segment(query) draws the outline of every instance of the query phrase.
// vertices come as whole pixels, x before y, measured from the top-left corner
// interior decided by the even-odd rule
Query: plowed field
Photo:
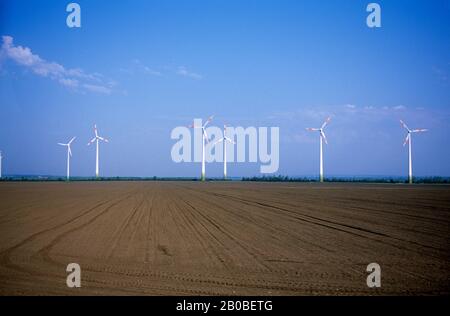
[[[263,183],[222,182],[148,182],[0,183],[0,295],[47,295],[51,294],[74,295],[287,295],[380,295],[448,294],[450,289],[450,186],[414,185]],[[373,261],[381,265],[381,288],[373,289],[366,286],[366,266]],[[66,266],[73,261],[81,266],[81,288],[67,288],[66,283]]]

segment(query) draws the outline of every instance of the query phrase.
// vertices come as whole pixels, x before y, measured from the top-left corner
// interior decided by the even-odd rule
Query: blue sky
[[[65,150],[56,144],[78,136],[73,146],[72,174],[82,176],[94,175],[95,150],[85,145],[93,137],[92,125],[97,122],[100,133],[112,141],[100,147],[101,175],[109,176],[198,176],[200,169],[199,163],[177,164],[171,161],[170,150],[175,141],[169,139],[173,127],[189,124],[193,118],[205,118],[212,114],[216,115],[213,125],[254,126],[280,126],[280,174],[294,176],[318,174],[318,139],[316,134],[306,132],[304,127],[318,127],[329,114],[333,118],[327,129],[328,144],[325,149],[325,174],[330,175],[407,175],[407,148],[402,146],[405,133],[397,120],[404,119],[413,128],[430,128],[429,132],[413,136],[414,174],[450,176],[449,156],[450,102],[450,1],[377,1],[382,7],[382,28],[372,29],[366,26],[366,7],[369,1],[326,0],[282,1],[132,1],[80,0],[82,25],[79,29],[67,27],[65,6],[71,1],[1,0],[0,5],[0,34],[3,38],[0,56],[0,149],[4,154],[4,174],[65,174]],[[231,164],[228,169],[229,176],[249,176],[259,174],[259,163]],[[207,164],[207,176],[221,176],[221,163]]]

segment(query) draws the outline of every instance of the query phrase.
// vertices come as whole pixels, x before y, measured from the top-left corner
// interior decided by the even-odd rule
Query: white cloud
[[[191,78],[197,80],[199,80],[203,78],[203,76],[199,74],[194,72],[188,71],[186,67],[182,66],[179,66],[177,72],[177,74],[183,76]]]
[[[105,94],[109,94],[113,91],[111,89],[103,86],[90,84],[83,84],[83,87],[87,90],[93,92],[101,93]]]
[[[67,87],[73,88],[77,88],[79,85],[79,84],[78,80],[74,79],[61,78],[60,80],[59,78],[59,82],[63,85]]]
[[[151,75],[156,76],[162,76],[162,74],[161,72],[149,67],[145,65],[138,59],[134,59],[133,61],[133,65],[132,69],[126,69],[125,71],[131,74],[135,72],[142,72],[142,73]]]
[[[161,72],[154,70],[146,66],[145,65],[143,69],[144,71],[144,72],[151,75],[160,76],[162,75]]]
[[[73,89],[83,88],[89,91],[108,94],[111,93],[111,83],[105,83],[103,75],[97,73],[89,74],[78,68],[71,69],[67,69],[59,63],[47,61],[36,54],[33,54],[29,47],[15,46],[13,42],[13,37],[9,36],[2,36],[3,41],[0,52],[0,56],[12,60],[16,63],[29,69],[37,75],[49,78],[56,81],[66,87]],[[79,81],[83,81],[82,85]],[[97,84],[92,84],[93,81]]]
[[[444,68],[433,66],[432,69],[433,73],[437,76],[438,79],[444,83],[448,84],[448,70]],[[450,63],[448,63],[447,66],[450,66]]]
[[[131,66],[125,68],[121,68],[120,71],[127,74],[131,75],[140,74],[145,74],[153,76],[163,77],[171,73],[175,73],[177,75],[189,78],[196,80],[200,80],[204,78],[201,74],[191,71],[185,66],[169,66],[159,67],[156,69],[148,66],[144,64],[141,60],[137,59],[133,59],[131,62]]]
[[[416,122],[422,126],[437,126],[441,124],[440,117],[448,117],[448,112],[443,112],[446,114],[437,115],[434,111],[429,108],[418,108],[403,105],[393,106],[354,105],[349,107],[347,103],[342,105],[318,106],[302,106],[296,109],[290,111],[280,112],[273,112],[266,116],[267,125],[278,126],[282,126],[283,130],[283,137],[286,142],[303,143],[309,143],[311,139],[314,140],[317,135],[305,131],[305,127],[319,127],[326,118],[331,115],[332,120],[327,129],[331,131],[330,137],[342,143],[348,143],[359,139],[361,135],[366,133],[367,129],[371,129],[370,135],[374,138],[379,137],[386,139],[392,137],[385,129],[391,128],[395,131],[398,131],[398,120],[403,119],[409,122]],[[384,128],[375,128],[380,126]]]

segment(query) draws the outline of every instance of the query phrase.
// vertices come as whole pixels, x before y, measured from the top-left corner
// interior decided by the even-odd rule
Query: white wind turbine
[[[411,145],[412,139],[412,133],[417,133],[429,131],[426,129],[418,129],[410,130],[408,126],[401,120],[400,121],[401,125],[407,130],[407,135],[403,144],[404,147],[408,142],[409,146],[409,174],[408,172],[409,183],[411,184],[413,183],[412,168],[412,143]]]
[[[309,131],[318,131],[320,134],[320,182],[323,182],[324,178],[323,173],[323,140],[327,145],[327,141],[326,136],[324,132],[324,129],[331,119],[331,117],[328,117],[325,121],[320,128],[305,128]]]
[[[205,181],[205,139],[207,143],[208,142],[209,142],[208,136],[206,132],[206,127],[212,120],[214,116],[210,116],[207,120],[204,125],[200,126],[195,126],[195,122],[191,125],[188,126],[191,128],[201,128],[202,130],[202,164],[201,181]]]
[[[235,142],[226,136],[226,130],[227,126],[225,124],[224,126],[223,137],[215,142],[214,145],[214,146],[218,143],[223,142],[223,164],[224,162],[223,171],[223,178],[226,179],[227,177],[227,142],[232,143],[230,144],[235,144]]]
[[[70,157],[72,156],[71,147],[70,147],[72,142],[74,141],[76,137],[74,137],[66,144],[62,143],[58,143],[58,145],[65,146],[67,147],[67,180],[69,180],[70,176]]]
[[[98,179],[99,175],[99,141],[109,142],[109,140],[98,135],[97,127],[95,123],[94,126],[95,137],[87,144],[88,146],[95,142],[96,142],[96,176]]]
[[[3,156],[2,155],[2,151],[0,151],[0,178],[2,178],[2,162]]]

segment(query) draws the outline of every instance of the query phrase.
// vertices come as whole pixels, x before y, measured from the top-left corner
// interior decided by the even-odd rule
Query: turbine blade
[[[193,120],[191,124],[188,125],[188,128],[195,128],[195,120]]]
[[[94,130],[96,138],[98,135],[97,127],[95,123],[94,126]]]
[[[320,131],[320,136],[321,136],[325,143],[326,144],[328,144],[326,136],[324,132],[322,131]]]
[[[206,131],[205,128],[202,128],[202,131],[204,136],[207,143],[211,142],[210,141],[209,139]]]
[[[331,118],[332,117],[328,117],[322,125],[321,128],[322,129],[330,122]]]
[[[73,137],[69,142],[68,144],[71,144],[76,138],[77,137]]]
[[[88,142],[87,146],[88,144],[88,146],[94,142],[95,142],[97,138],[95,137],[89,142]]]
[[[318,128],[306,128],[306,130],[311,131],[320,131],[320,129]]]
[[[58,145],[65,146],[68,144],[58,143]]]
[[[214,116],[215,115],[213,115],[209,117],[203,126],[204,129],[212,120],[213,120]]]
[[[69,155],[72,156],[72,154],[70,146],[68,146]]]
[[[199,129],[197,128],[202,128],[202,126],[196,126],[194,121],[193,123],[188,125],[187,127],[190,128]]]
[[[236,144],[236,142],[235,142],[229,138],[227,137],[225,137],[226,141],[227,141],[233,144]]]
[[[409,127],[403,122],[405,121],[400,120],[401,126],[407,130],[410,131]]]
[[[427,129],[414,129],[416,130],[412,130],[411,132],[416,133],[421,132],[425,132],[429,130]]]
[[[408,133],[403,144],[404,147],[408,142],[410,139],[410,133]]]
[[[213,147],[214,146],[219,143],[223,141],[225,139],[223,138],[220,139],[213,143]]]

